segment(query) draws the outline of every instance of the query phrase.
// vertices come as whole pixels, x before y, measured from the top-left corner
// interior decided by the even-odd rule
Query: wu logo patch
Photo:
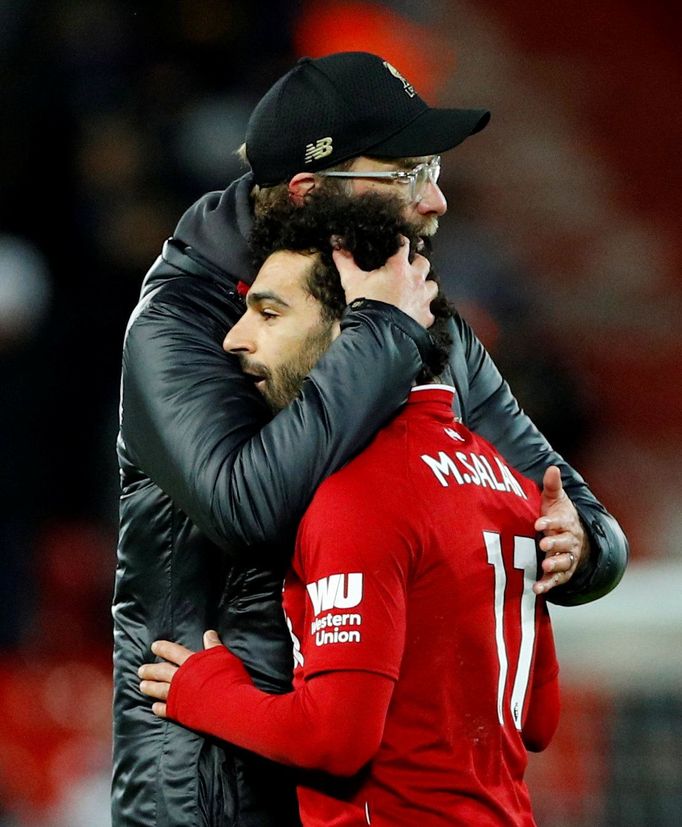
[[[452,439],[456,441],[465,442],[465,438],[458,433],[458,432],[453,429],[449,428],[444,428],[444,432]]]
[[[348,574],[335,574],[322,578],[316,582],[308,584],[306,587],[313,606],[315,615],[317,615],[322,611],[328,611],[335,608],[344,609],[357,606],[362,600],[363,594],[363,573],[350,573]]]
[[[315,160],[321,159],[331,154],[333,150],[332,137],[326,137],[318,140],[314,143],[310,143],[306,145],[305,159],[305,163],[308,164]]]
[[[383,61],[383,64],[393,76],[402,82],[404,90],[408,96],[412,98],[416,95],[414,88],[400,73],[393,65],[386,61]]]

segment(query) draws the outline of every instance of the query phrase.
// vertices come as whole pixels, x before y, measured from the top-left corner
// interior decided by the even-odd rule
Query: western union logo
[[[305,163],[308,164],[315,160],[321,159],[331,154],[333,150],[332,141],[332,137],[326,137],[318,140],[314,143],[307,143],[305,155]]]

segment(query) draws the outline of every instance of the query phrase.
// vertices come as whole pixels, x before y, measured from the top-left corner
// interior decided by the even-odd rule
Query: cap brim
[[[444,109],[428,108],[405,127],[388,138],[366,149],[363,154],[367,154],[392,158],[403,157],[417,157],[438,154],[453,148],[463,142],[467,137],[484,129],[490,119],[490,111],[482,109]]]

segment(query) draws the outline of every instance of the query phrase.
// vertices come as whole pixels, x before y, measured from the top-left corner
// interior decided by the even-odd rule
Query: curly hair
[[[398,251],[403,243],[401,236],[407,237],[410,247],[410,261],[416,253],[427,254],[422,241],[411,224],[402,215],[403,205],[400,200],[371,192],[360,195],[311,193],[302,208],[285,202],[256,217],[250,238],[250,247],[254,266],[258,269],[271,254],[284,250],[311,255],[311,267],[306,279],[306,290],[321,304],[323,319],[340,320],[346,306],[346,299],[332,255],[335,243],[349,251],[360,268],[369,271],[379,268]],[[446,322],[453,316],[453,310],[441,292],[430,306],[436,320],[430,331],[435,346],[419,379],[427,382],[440,375],[448,360],[451,339]],[[432,270],[428,278],[436,278]]]

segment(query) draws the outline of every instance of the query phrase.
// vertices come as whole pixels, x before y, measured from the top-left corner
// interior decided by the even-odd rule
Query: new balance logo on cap
[[[315,160],[321,159],[331,154],[333,150],[332,141],[332,137],[326,137],[318,140],[314,143],[306,144],[305,163],[308,164]]]

